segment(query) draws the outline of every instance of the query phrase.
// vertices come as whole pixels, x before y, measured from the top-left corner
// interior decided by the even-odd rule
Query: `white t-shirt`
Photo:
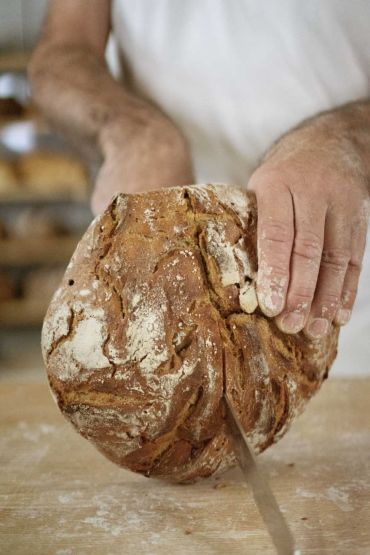
[[[134,0],[114,0],[112,10],[114,35],[121,54],[125,77],[132,88],[156,103],[176,122],[187,138],[191,149],[197,182],[222,182],[247,186],[250,175],[267,149],[285,132],[306,118],[348,102],[370,96],[370,2],[366,0],[312,0],[305,2],[298,0],[166,0]],[[351,375],[370,373],[370,257],[367,251],[358,299],[352,320],[342,333],[334,373]]]

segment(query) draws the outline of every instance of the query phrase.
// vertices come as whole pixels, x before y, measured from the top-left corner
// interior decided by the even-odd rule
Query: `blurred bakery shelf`
[[[24,52],[14,51],[15,52],[1,53],[0,56],[0,72],[15,72],[13,71],[25,72],[32,53],[28,52]]]
[[[68,202],[87,204],[87,193],[79,190],[75,192],[71,191],[66,191],[65,193],[57,195],[51,191],[49,195],[47,192],[39,193],[27,191],[15,191],[3,193],[0,193],[0,204],[14,204],[18,205],[22,204],[56,204]]]
[[[41,324],[45,315],[49,302],[48,298],[44,300],[38,299],[23,299],[12,299],[0,302],[0,328],[9,328],[23,326],[32,326]]]
[[[0,257],[2,266],[26,266],[36,264],[44,264],[63,263],[69,260],[80,238],[81,237],[77,236],[32,238],[12,239],[8,239],[0,240]]]
[[[88,200],[91,178],[96,172],[92,161],[87,164],[75,147],[51,129],[31,101],[26,69],[29,58],[29,53],[10,52],[6,54],[0,54],[0,327],[2,336],[7,336],[0,344],[0,358],[13,333],[18,337],[39,329],[52,296],[59,285],[67,265],[81,236],[92,218]],[[20,338],[19,351],[26,347]]]

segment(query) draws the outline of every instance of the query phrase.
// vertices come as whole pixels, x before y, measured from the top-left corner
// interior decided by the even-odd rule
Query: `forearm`
[[[29,67],[29,75],[34,100],[51,123],[69,136],[86,155],[96,158],[97,150],[101,158],[101,164],[95,177],[91,205],[94,212],[99,213],[108,205],[113,195],[119,192],[131,193],[166,186],[188,184],[193,181],[191,158],[184,136],[172,121],[154,105],[132,93],[111,76],[105,62],[105,50],[111,26],[111,0],[49,0],[49,9],[41,38],[33,54]]]
[[[159,120],[165,120],[169,128],[173,125],[154,106],[135,96],[127,90],[111,76],[105,62],[85,46],[46,41],[41,43],[35,51],[29,67],[29,74],[34,100],[52,124],[71,136],[83,141],[93,142],[104,152],[105,145],[110,142],[111,134],[120,143],[149,125],[157,125]]]

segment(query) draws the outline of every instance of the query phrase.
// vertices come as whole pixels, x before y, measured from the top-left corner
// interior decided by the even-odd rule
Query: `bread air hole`
[[[68,285],[71,286],[75,284],[73,283],[75,283],[73,279],[69,279],[68,281]]]

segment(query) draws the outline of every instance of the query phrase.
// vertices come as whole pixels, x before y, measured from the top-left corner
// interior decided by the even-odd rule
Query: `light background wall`
[[[29,50],[34,44],[37,39],[47,7],[48,0],[0,0],[0,51],[7,50]]]
[[[32,49],[38,38],[48,6],[48,0],[0,0],[0,53],[6,51],[28,51]],[[112,36],[110,36],[107,47],[106,58],[109,68],[115,77],[119,78],[122,72],[115,42]]]

